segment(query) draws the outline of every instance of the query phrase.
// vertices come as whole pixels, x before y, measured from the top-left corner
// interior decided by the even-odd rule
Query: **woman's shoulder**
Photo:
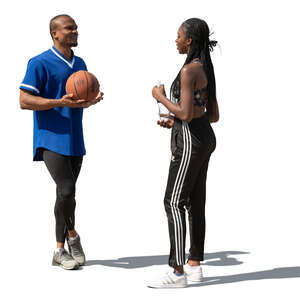
[[[184,66],[181,71],[181,76],[184,77],[188,78],[190,77],[194,77],[194,76],[199,74],[199,70],[201,72],[203,69],[203,65],[199,63],[189,63]]]
[[[202,70],[203,70],[203,64],[200,62],[196,61],[192,62],[194,61],[191,62],[187,64],[182,68],[182,72],[188,73],[197,71]]]

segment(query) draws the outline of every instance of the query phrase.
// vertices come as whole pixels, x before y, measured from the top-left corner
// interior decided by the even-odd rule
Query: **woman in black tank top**
[[[217,122],[219,118],[214,71],[209,51],[218,43],[209,39],[209,28],[205,21],[193,17],[184,22],[179,28],[176,43],[179,54],[188,54],[183,66],[172,84],[169,99],[165,96],[164,86],[153,88],[152,93],[154,98],[168,108],[174,116],[165,121],[157,121],[161,127],[172,128],[171,143],[172,156],[164,201],[165,209],[167,213],[171,248],[170,249],[169,264],[174,270],[155,282],[149,284],[150,287],[162,288],[185,287],[188,281],[198,282],[202,280],[202,270],[199,262],[203,260],[204,249],[205,223],[206,178],[209,159],[216,146],[215,136],[210,123]],[[185,237],[186,233],[185,214],[186,209],[189,215],[190,247],[187,265],[185,255]]]

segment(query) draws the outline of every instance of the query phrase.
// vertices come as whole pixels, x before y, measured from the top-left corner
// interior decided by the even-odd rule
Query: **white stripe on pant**
[[[182,121],[183,140],[184,144],[182,157],[180,165],[175,182],[170,203],[173,218],[174,222],[175,242],[176,260],[177,265],[184,265],[185,261],[183,245],[184,245],[183,236],[183,230],[182,221],[180,213],[178,206],[183,185],[187,171],[190,161],[192,149],[191,134],[187,123]]]

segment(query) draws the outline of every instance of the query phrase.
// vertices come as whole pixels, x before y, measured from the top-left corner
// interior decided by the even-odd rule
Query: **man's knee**
[[[63,213],[67,211],[73,211],[75,208],[75,184],[65,184],[65,185],[57,187],[57,200],[55,206],[55,214]]]
[[[63,201],[69,201],[74,199],[75,195],[75,184],[71,183],[70,184],[66,184],[62,186],[58,187],[58,194],[59,198]]]

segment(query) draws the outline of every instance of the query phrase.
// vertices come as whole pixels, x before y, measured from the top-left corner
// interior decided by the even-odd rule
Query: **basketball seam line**
[[[79,101],[79,96],[76,88],[75,79],[76,75],[74,72],[73,81],[74,87],[76,94],[76,95]]]
[[[88,100],[88,94],[89,90],[88,85],[88,78],[86,72],[84,72],[86,79],[86,86],[87,92],[87,96],[86,100]]]

